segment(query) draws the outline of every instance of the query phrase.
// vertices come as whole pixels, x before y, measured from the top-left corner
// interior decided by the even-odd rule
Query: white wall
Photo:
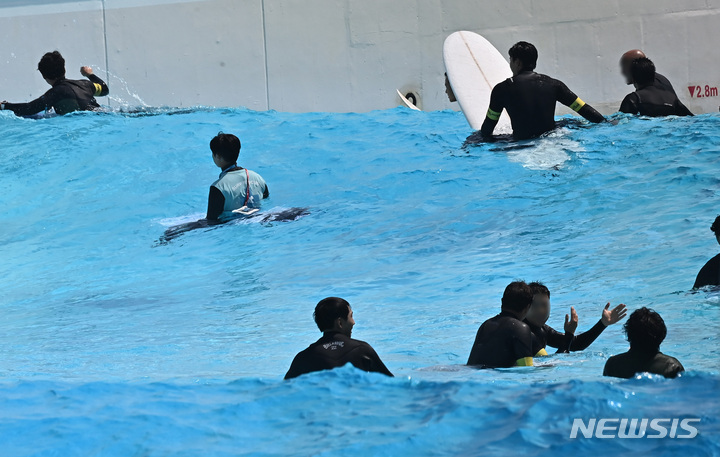
[[[618,57],[629,48],[642,48],[674,85],[682,100],[695,112],[718,111],[720,97],[690,99],[688,85],[720,87],[720,0],[513,0],[283,0],[92,0],[65,2],[58,0],[0,1],[0,99],[24,101],[42,94],[48,87],[35,69],[40,56],[48,50],[59,49],[67,60],[69,77],[84,63],[110,71],[111,105],[139,103],[130,94],[134,94],[151,106],[245,106],[255,110],[308,111],[364,111],[394,107],[400,103],[394,89],[416,92],[424,110],[458,108],[446,102],[443,83],[442,45],[445,37],[456,30],[475,30],[490,40],[503,54],[517,40],[533,41],[541,52],[537,70],[562,79],[587,102],[608,113],[616,110],[622,97],[630,91],[618,73]]]

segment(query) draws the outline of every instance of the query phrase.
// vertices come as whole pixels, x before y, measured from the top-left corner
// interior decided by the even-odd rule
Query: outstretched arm
[[[618,322],[626,316],[626,306],[621,304],[610,310],[610,303],[608,303],[603,310],[601,318],[591,329],[576,336],[573,340],[569,349],[571,351],[580,351],[585,349],[597,339],[597,338],[604,330],[608,326]]]
[[[16,116],[27,116],[39,113],[48,109],[53,105],[49,99],[50,90],[47,93],[32,101],[27,103],[11,103],[4,101],[0,107],[5,110],[13,111]]]
[[[95,88],[94,96],[107,96],[109,93],[109,89],[105,82],[93,73],[92,67],[87,66],[83,66],[80,70],[81,74],[86,77],[94,84]]]
[[[596,110],[587,104],[568,88],[564,83],[557,81],[557,87],[556,100],[567,106],[580,115],[591,122],[597,123],[604,122],[606,118]]]

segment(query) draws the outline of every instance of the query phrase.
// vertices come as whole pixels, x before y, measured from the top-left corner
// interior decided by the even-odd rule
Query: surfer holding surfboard
[[[536,47],[528,42],[518,42],[509,50],[510,66],[500,54],[484,37],[471,32],[461,31],[452,34],[446,39],[443,52],[449,86],[447,95],[453,94],[471,126],[486,137],[491,137],[496,128],[507,134],[511,124],[514,139],[534,138],[556,128],[554,116],[556,102],[563,103],[591,122],[599,123],[606,120],[601,114],[583,101],[560,81],[534,72],[538,55]],[[503,113],[504,109],[509,117],[509,122]],[[489,105],[487,112],[481,111]]]

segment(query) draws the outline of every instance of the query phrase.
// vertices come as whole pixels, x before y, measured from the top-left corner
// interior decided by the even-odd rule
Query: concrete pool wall
[[[717,112],[720,101],[716,89],[720,84],[720,0],[638,0],[634,1],[546,0],[303,0],[88,0],[71,2],[54,0],[0,0],[0,98],[19,103],[41,95],[48,87],[36,70],[39,58],[46,51],[59,49],[67,59],[68,77],[79,77],[79,65],[94,65],[111,85],[111,106],[139,104],[139,99],[150,106],[243,106],[254,110],[359,112],[396,107],[401,103],[395,89],[414,93],[424,110],[457,109],[457,104],[450,104],[444,95],[442,47],[446,35],[458,30],[472,30],[486,36],[503,54],[518,39],[533,42],[540,51],[538,70],[563,80],[586,101],[607,114],[616,111],[624,95],[631,91],[618,73],[618,59],[625,50],[641,47],[673,84],[682,101],[695,112]]]

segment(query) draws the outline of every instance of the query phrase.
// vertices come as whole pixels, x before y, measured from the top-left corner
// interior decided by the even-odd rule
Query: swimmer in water
[[[518,42],[509,50],[510,64],[513,76],[495,86],[492,91],[488,111],[480,131],[483,137],[490,138],[504,108],[510,116],[514,139],[525,139],[537,137],[556,128],[555,117],[556,101],[564,104],[589,121],[596,123],[605,121],[604,117],[597,111],[578,97],[562,82],[545,75],[534,72],[538,55],[536,47],[528,42]]]
[[[308,373],[331,369],[343,366],[350,363],[357,368],[364,371],[381,373],[391,377],[393,376],[381,360],[373,348],[368,343],[350,338],[355,324],[353,313],[349,303],[344,298],[330,297],[320,301],[315,308],[314,319],[323,336],[309,347],[296,355],[284,379],[291,379]]]
[[[675,378],[679,373],[684,371],[682,364],[676,359],[660,352],[659,348],[667,333],[667,329],[661,316],[653,310],[643,307],[633,312],[625,323],[624,328],[630,347],[629,351],[609,358],[604,367],[603,375],[622,378],[631,378],[637,373],[646,372],[662,375],[667,378]]]
[[[262,200],[269,197],[269,189],[263,178],[258,174],[237,165],[241,144],[237,136],[221,132],[210,141],[213,161],[222,171],[218,179],[211,185],[208,200],[208,205],[206,219],[212,222],[231,215],[232,211],[243,207],[254,208],[260,208]]]
[[[484,368],[498,368],[518,366],[533,366],[533,360],[532,343],[533,337],[530,327],[522,321],[527,313],[533,301],[533,291],[525,282],[517,281],[508,285],[505,290],[502,299],[501,313],[496,316],[485,321],[478,330],[467,364]]]
[[[672,115],[683,116],[693,116],[689,110],[678,98],[674,92],[659,88],[656,84],[656,77],[655,66],[650,59],[644,57],[633,60],[630,66],[630,70],[636,91],[626,96],[622,102],[619,110],[624,113],[655,117]]]
[[[38,69],[47,83],[53,86],[44,95],[28,103],[11,103],[4,101],[0,105],[0,109],[10,110],[19,116],[27,116],[36,114],[53,108],[58,115],[62,115],[76,111],[92,111],[101,107],[93,97],[108,95],[109,89],[105,82],[95,75],[91,67],[87,66],[81,67],[80,72],[88,80],[71,80],[65,78],[65,60],[58,51],[44,54],[38,65]]]
[[[640,58],[646,58],[646,55],[640,49],[636,49],[625,52],[621,57],[620,62],[621,73],[624,77],[627,85],[634,85],[634,79],[631,72],[631,66],[632,62]],[[668,91],[675,94],[674,88],[668,79],[664,76],[656,72],[653,84],[657,89]]]
[[[696,278],[693,288],[697,289],[706,286],[720,286],[720,253],[707,262],[701,269]],[[720,214],[712,224],[711,229],[714,233],[717,241],[720,245]]]
[[[533,352],[536,357],[548,355],[546,345],[557,349],[557,353],[567,353],[573,351],[581,351],[587,348],[604,330],[608,326],[616,323],[626,316],[626,305],[621,304],[610,310],[610,303],[606,305],[602,312],[601,319],[588,331],[575,335],[578,324],[578,317],[574,307],[571,307],[571,314],[565,316],[564,335],[546,324],[550,314],[550,291],[546,286],[538,282],[528,284],[533,292],[533,303],[525,318],[524,322],[529,325],[534,337],[533,342]]]

